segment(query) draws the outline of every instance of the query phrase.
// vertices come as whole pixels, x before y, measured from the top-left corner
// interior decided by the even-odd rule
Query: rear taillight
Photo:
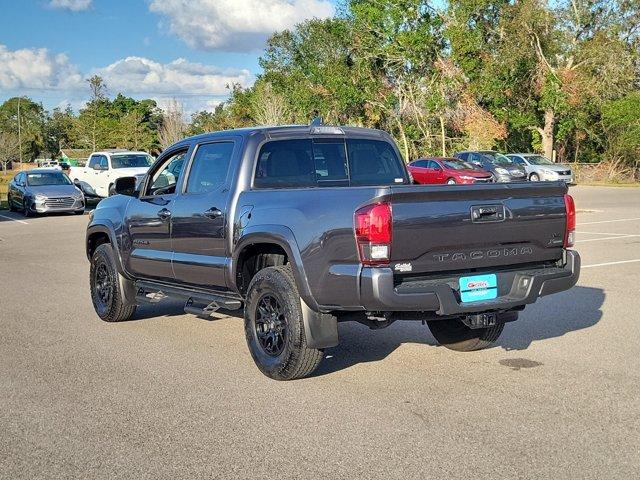
[[[564,197],[566,214],[566,227],[564,241],[564,248],[573,247],[575,240],[576,216],[574,199],[569,195],[565,193]]]
[[[377,203],[379,204],[368,205],[357,210],[354,216],[355,236],[361,263],[365,265],[377,265],[388,264],[390,259],[392,236],[392,217],[391,206],[386,203]]]

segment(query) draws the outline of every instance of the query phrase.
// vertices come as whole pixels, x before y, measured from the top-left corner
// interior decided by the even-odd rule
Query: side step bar
[[[185,301],[185,312],[205,318],[210,318],[218,309],[237,310],[241,308],[242,304],[241,300],[235,297],[172,286],[146,281],[138,281],[135,283],[136,291],[136,302],[157,303],[167,298],[179,299]]]

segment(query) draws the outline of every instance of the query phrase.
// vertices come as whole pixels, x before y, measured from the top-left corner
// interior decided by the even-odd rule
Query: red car
[[[473,165],[455,158],[434,157],[436,158],[419,159],[412,162],[408,165],[408,169],[417,184],[462,184],[485,183],[492,181],[492,176],[487,172]]]

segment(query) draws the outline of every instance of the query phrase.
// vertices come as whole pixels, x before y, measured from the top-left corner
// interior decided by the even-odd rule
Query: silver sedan
[[[9,184],[8,197],[9,208],[13,211],[22,210],[25,216],[30,216],[37,213],[70,212],[82,214],[85,208],[85,199],[82,191],[73,184],[66,174],[59,170],[49,169],[35,169],[18,173]]]
[[[573,174],[571,169],[568,165],[554,163],[542,155],[529,153],[516,153],[507,155],[511,160],[525,168],[527,173],[528,178],[532,181],[563,181],[570,184],[574,182]]]

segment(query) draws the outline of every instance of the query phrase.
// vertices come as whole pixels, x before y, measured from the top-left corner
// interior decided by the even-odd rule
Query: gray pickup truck
[[[338,321],[356,321],[373,328],[383,328],[398,320],[417,320],[427,324],[438,342],[456,351],[478,350],[495,342],[507,322],[516,320],[519,312],[542,296],[570,289],[578,279],[581,258],[572,250],[576,210],[563,182],[429,186],[413,185],[393,140],[383,131],[359,128],[320,126],[255,127],[188,137],[165,150],[140,183],[133,177],[119,179],[115,186],[118,195],[102,200],[91,216],[86,235],[86,251],[90,264],[90,292],[97,315],[107,322],[131,319],[138,304],[171,298],[185,301],[184,311],[209,318],[219,309],[244,309],[245,334],[252,357],[263,374],[282,381],[309,376],[323,360],[323,349],[338,345]]]

